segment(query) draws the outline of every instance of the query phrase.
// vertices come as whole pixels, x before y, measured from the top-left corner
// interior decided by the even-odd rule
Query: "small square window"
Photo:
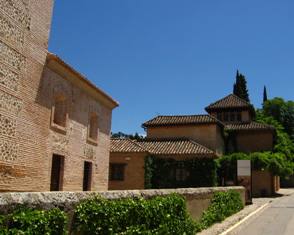
[[[110,164],[110,180],[115,181],[124,181],[124,176],[126,164]]]

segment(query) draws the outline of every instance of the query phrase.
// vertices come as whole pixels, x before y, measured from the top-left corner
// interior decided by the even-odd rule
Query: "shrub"
[[[74,230],[83,234],[188,234],[195,234],[195,224],[189,216],[186,208],[185,199],[181,196],[174,194],[164,197],[157,197],[147,200],[140,198],[131,199],[109,200],[98,197],[87,200],[78,205],[75,211]]]
[[[40,210],[25,208],[19,208],[11,214],[4,216],[0,216],[0,234],[15,234],[38,235],[42,235],[46,234],[55,235],[61,235],[66,233],[67,218],[65,213],[59,209],[53,209],[48,211]]]
[[[231,190],[227,192],[216,192],[214,195],[210,205],[206,211],[205,210],[198,224],[198,231],[208,228],[208,227],[217,222],[221,222],[222,221],[227,217],[232,215],[244,208],[242,201],[238,192]]]

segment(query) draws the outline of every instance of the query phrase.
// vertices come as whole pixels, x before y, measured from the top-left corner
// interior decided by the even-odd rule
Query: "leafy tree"
[[[275,119],[271,116],[266,116],[262,110],[257,110],[256,114],[256,121],[262,123],[271,125],[275,127],[276,131],[276,137],[274,149],[274,152],[283,153],[289,160],[293,161],[294,159],[294,143],[286,132],[284,127]]]
[[[286,101],[282,98],[276,97],[276,98],[269,100],[265,101],[263,105],[263,112],[265,116],[270,116],[282,124],[285,129],[285,131],[289,134],[292,139],[294,139],[294,102],[292,101]]]
[[[247,82],[245,76],[242,74],[237,70],[236,78],[236,82],[234,83],[233,92],[235,95],[245,100],[250,103],[249,95],[247,87]]]

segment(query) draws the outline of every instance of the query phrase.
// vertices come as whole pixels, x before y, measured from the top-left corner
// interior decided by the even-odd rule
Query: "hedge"
[[[215,223],[223,221],[226,218],[234,214],[243,209],[243,204],[239,193],[235,191],[231,190],[227,192],[216,192],[214,195],[211,203],[207,210],[203,212],[203,214],[200,220],[198,221],[197,226],[197,232],[202,231],[200,230],[206,229]]]
[[[226,192],[218,192],[214,194],[211,205],[203,213],[201,219],[197,222],[192,220],[187,211],[185,198],[177,194],[172,194],[165,196],[158,196],[150,199],[134,198],[111,200],[98,197],[91,198],[84,201],[77,205],[75,210],[71,228],[72,234],[87,235],[85,234],[108,235],[133,235],[137,234],[152,235],[161,235],[165,234],[178,235],[184,234],[191,235],[209,227],[215,222],[219,222],[242,209],[243,205],[239,193],[232,191]],[[59,235],[68,234],[67,227],[67,215],[59,209],[53,209],[48,211],[25,208],[19,208],[12,213],[4,216],[0,216],[0,234],[3,235]]]
[[[5,216],[0,216],[0,235],[11,235],[15,234],[19,235],[21,234],[32,235],[59,235],[66,234],[67,218],[66,214],[58,208],[47,211],[27,208],[18,208],[12,213]]]
[[[140,198],[132,199],[109,200],[98,197],[87,200],[78,205],[75,211],[74,230],[80,234],[164,234],[195,234],[196,228],[195,224],[188,214],[186,207],[185,199],[181,196],[174,194],[164,197],[157,197],[147,200]]]

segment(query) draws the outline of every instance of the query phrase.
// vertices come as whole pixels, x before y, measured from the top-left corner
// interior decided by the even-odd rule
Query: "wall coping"
[[[157,196],[162,196],[167,195],[173,193],[177,193],[183,195],[186,199],[193,198],[206,198],[216,192],[232,190],[241,191],[239,192],[245,191],[244,187],[240,186],[235,186],[233,187],[220,187],[198,188],[165,189],[137,190],[123,190],[107,191],[85,192],[24,192],[4,193],[0,193],[0,213],[7,213],[11,211],[18,206],[23,205],[33,208],[45,209],[50,209],[55,207],[59,207],[65,211],[71,211],[75,205],[81,201],[91,197],[100,195],[102,197],[108,199],[133,198],[143,197],[144,198],[149,198]]]

